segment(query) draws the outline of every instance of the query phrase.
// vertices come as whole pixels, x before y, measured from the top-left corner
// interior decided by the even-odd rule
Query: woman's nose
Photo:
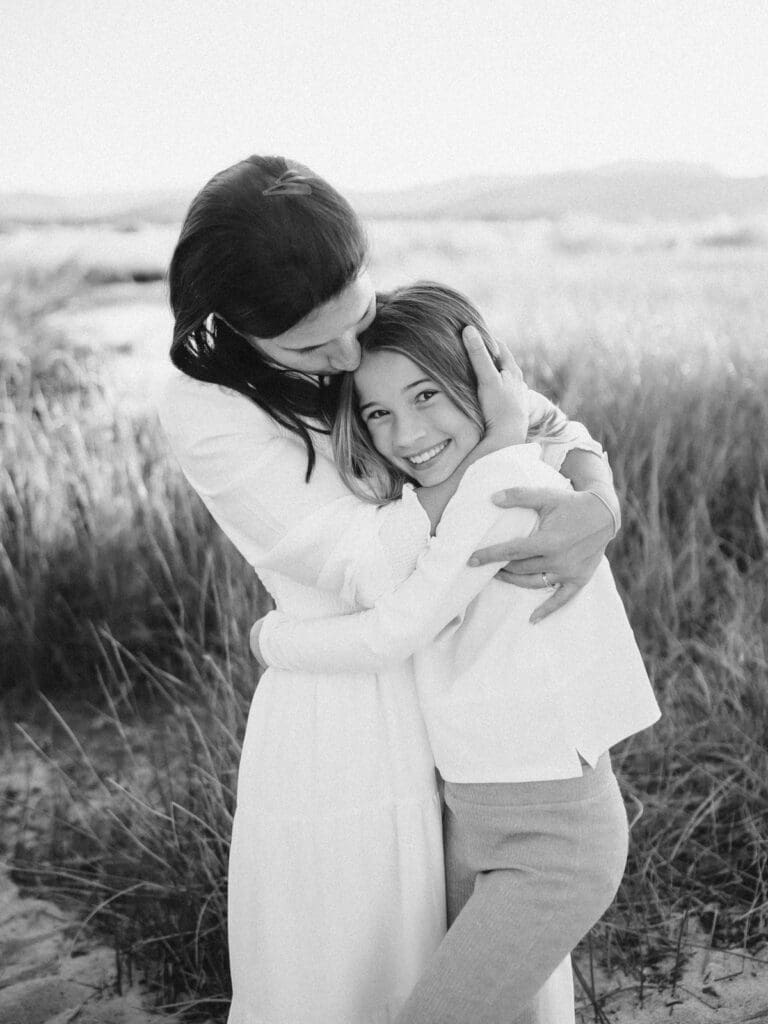
[[[350,335],[339,339],[337,344],[330,358],[330,361],[333,368],[340,371],[349,372],[355,370],[359,366],[361,359],[361,347],[355,335]]]

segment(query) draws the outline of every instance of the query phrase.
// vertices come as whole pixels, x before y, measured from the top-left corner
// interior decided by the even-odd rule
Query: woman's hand
[[[249,638],[250,648],[253,655],[261,667],[265,669],[268,667],[262,656],[261,649],[259,643],[259,637],[264,621],[265,617],[260,618],[262,619],[257,620],[251,628]]]
[[[473,326],[466,326],[461,334],[477,380],[477,393],[486,426],[485,442],[489,442],[488,451],[523,443],[528,433],[529,417],[528,389],[523,379],[522,373],[506,345],[494,341],[500,371],[496,366],[478,330]]]
[[[547,589],[554,592],[531,615],[531,623],[538,622],[571,600],[595,572],[605,549],[615,532],[614,519],[606,506],[595,494],[543,488],[511,488],[493,496],[494,503],[504,508],[519,507],[532,508],[539,513],[539,526],[531,535],[482,549],[472,555],[472,565],[505,560],[509,563],[496,575],[499,579],[529,589]]]

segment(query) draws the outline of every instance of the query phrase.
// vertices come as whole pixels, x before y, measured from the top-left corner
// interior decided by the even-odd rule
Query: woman
[[[376,295],[366,270],[367,248],[361,224],[343,197],[308,169],[275,157],[252,157],[216,175],[193,200],[171,262],[168,279],[175,324],[171,356],[178,370],[161,398],[161,419],[185,474],[221,527],[256,571],[282,611],[301,619],[352,611],[356,597],[379,585],[381,567],[409,561],[423,545],[431,521],[415,496],[380,508],[357,498],[344,486],[333,464],[328,439],[342,372],[355,369],[361,356],[356,336],[374,320]],[[233,992],[229,1024],[377,1024],[393,1019],[446,930],[440,808],[429,746],[417,702],[409,663],[373,675],[267,671],[256,690],[244,738],[229,866],[229,937]],[[579,493],[557,498],[545,491],[532,497],[546,508],[542,547],[557,549],[553,557],[534,556],[535,578],[526,585],[562,584],[553,603],[563,601],[590,576],[615,528],[606,504],[617,504],[599,448],[578,425],[570,424],[554,441],[570,451],[563,466]],[[490,437],[503,434],[508,392],[501,377],[483,409]],[[564,417],[539,397],[535,416],[562,428]],[[458,471],[440,495],[443,507],[462,484]]]

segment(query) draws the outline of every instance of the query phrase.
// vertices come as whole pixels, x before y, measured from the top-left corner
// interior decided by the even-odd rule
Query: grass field
[[[145,970],[159,998],[223,1018],[228,989],[225,938],[225,868],[239,744],[256,673],[247,651],[247,628],[266,605],[256,580],[211,523],[169,458],[151,411],[116,402],[102,375],[99,351],[61,335],[50,314],[102,301],[103,289],[119,284],[140,294],[161,276],[171,234],[143,250],[138,237],[119,249],[94,235],[1,240],[3,328],[0,337],[0,684],[6,765],[16,782],[5,790],[9,824],[0,837],[24,884],[80,902],[117,944],[122,965]],[[608,449],[623,504],[624,526],[608,553],[664,712],[660,725],[621,746],[615,760],[631,810],[645,807],[633,830],[629,868],[617,901],[586,944],[596,962],[619,965],[644,985],[668,982],[693,932],[714,944],[758,950],[768,929],[768,305],[765,226],[633,227],[399,223],[371,225],[375,279],[382,288],[423,276],[459,286],[482,307],[492,328],[510,340],[530,382],[588,425]],[[48,766],[45,786],[24,770],[34,757]]]

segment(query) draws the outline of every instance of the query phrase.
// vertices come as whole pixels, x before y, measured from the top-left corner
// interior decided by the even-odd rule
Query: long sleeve
[[[305,482],[307,455],[301,439],[285,430],[248,399],[224,388],[176,374],[167,383],[159,408],[161,423],[184,474],[221,528],[257,572],[275,571],[299,583],[339,595],[350,608],[367,601],[388,581],[392,566],[411,566],[429,537],[429,520],[412,492],[402,501],[379,507],[355,497],[347,490],[323,446],[328,440],[318,434],[317,461],[309,483]]]
[[[540,449],[536,443],[506,449],[481,458],[466,471],[461,487],[446,508],[436,534],[424,550],[413,572],[392,590],[382,595],[369,610],[304,622],[275,612],[267,615],[258,640],[266,663],[283,669],[348,672],[378,669],[385,665],[403,660],[430,642],[455,619],[492,579],[501,563],[469,568],[467,559],[478,546],[529,534],[538,520],[534,511],[525,509],[502,510],[489,500],[492,492],[508,485],[568,487],[562,477],[540,461]]]
[[[529,414],[531,423],[536,423],[542,420],[550,413],[556,413],[558,421],[562,423],[561,431],[554,435],[543,434],[536,437],[536,441],[542,445],[542,458],[550,466],[559,472],[566,455],[574,449],[584,450],[605,458],[605,454],[601,445],[593,439],[586,428],[579,422],[567,419],[563,413],[550,401],[544,396],[537,392],[529,390]]]

